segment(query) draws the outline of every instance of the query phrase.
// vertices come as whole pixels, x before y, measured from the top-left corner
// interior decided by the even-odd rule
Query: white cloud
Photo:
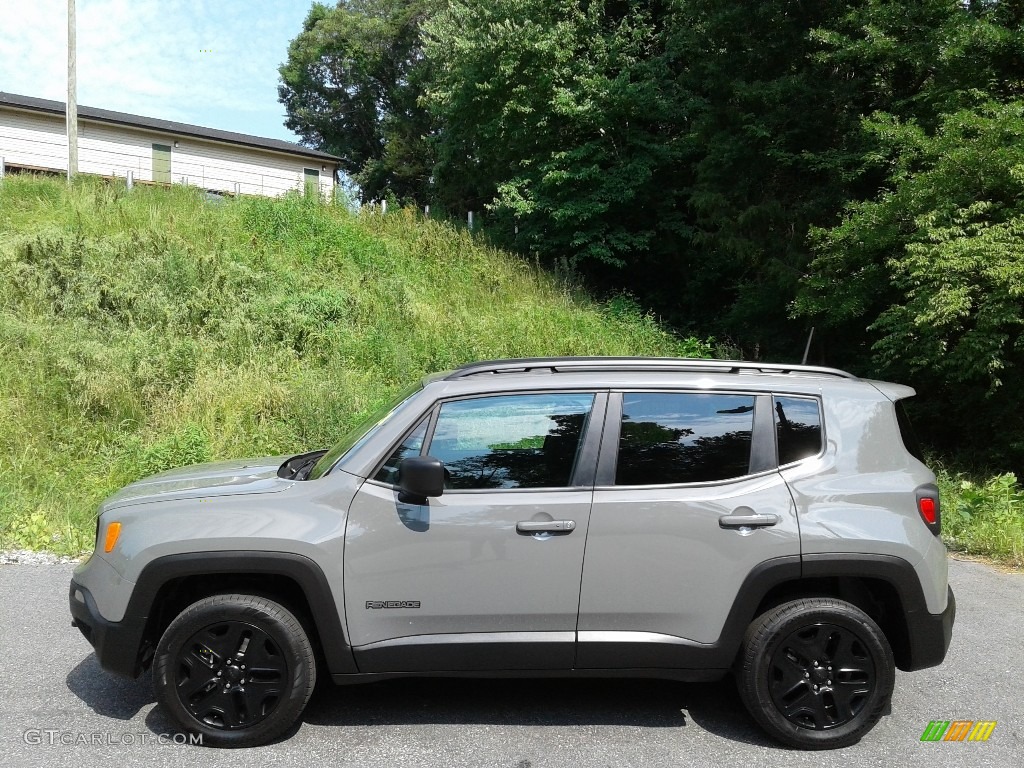
[[[286,57],[288,42],[298,33],[312,0],[223,0],[217,3],[200,0],[77,0],[78,102],[85,105],[263,135],[291,138],[283,126],[283,108],[277,101],[277,67]],[[0,90],[63,101],[66,95],[66,0],[4,0],[0,5]]]

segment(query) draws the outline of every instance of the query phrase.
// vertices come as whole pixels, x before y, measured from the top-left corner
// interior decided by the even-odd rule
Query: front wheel
[[[828,749],[854,744],[876,724],[888,705],[894,688],[895,666],[890,646],[877,624],[861,610],[841,600],[829,598],[807,598],[781,604],[753,620],[745,635],[736,670],[740,696],[753,717],[771,736],[788,745],[804,749]]]
[[[201,735],[204,745],[241,747],[261,745],[283,734],[300,716],[312,692],[316,678],[314,653],[304,628],[291,612],[272,600],[250,595],[231,594],[208,597],[191,605],[169,624],[158,645],[154,662],[154,684],[157,700],[184,731]]]

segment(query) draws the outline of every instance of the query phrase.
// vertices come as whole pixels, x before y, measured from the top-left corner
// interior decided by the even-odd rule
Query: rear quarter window
[[[779,465],[784,465],[815,456],[821,452],[823,445],[820,405],[818,399],[786,396],[774,396],[774,406]]]

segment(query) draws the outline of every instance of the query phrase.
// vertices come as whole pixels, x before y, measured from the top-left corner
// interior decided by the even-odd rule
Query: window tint
[[[821,419],[818,401],[810,398],[775,397],[774,402],[779,464],[783,465],[816,455],[821,451],[822,445]]]
[[[903,444],[910,454],[923,463],[925,460],[924,455],[903,404],[900,400],[895,403],[895,410]]]
[[[426,433],[429,417],[425,417],[413,431],[392,454],[372,479],[391,484],[397,484],[399,463],[406,457],[419,455]]]
[[[754,396],[668,393],[628,393],[623,395],[623,409],[616,478],[616,485],[687,483],[723,480],[748,474],[754,406]]]
[[[581,441],[581,436],[594,399],[593,394],[538,394],[532,395],[497,396],[449,402],[442,405],[428,453],[444,462],[448,475],[446,486],[453,489],[494,489],[564,487],[570,483]]]

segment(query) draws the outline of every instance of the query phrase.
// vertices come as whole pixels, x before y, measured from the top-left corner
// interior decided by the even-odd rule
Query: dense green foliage
[[[1015,461],[1024,456],[1024,413],[1016,405],[1024,395],[1024,219],[1024,102],[1005,105],[989,103],[945,116],[931,135],[916,124],[881,115],[869,123],[881,143],[892,147],[895,160],[889,176],[890,188],[875,199],[850,204],[843,223],[814,235],[818,255],[797,307],[853,334],[867,322],[876,365],[891,377],[913,381],[923,394],[919,422],[934,445],[948,441],[951,424],[964,430],[953,439],[991,459],[990,447]]]
[[[432,169],[430,148],[426,141],[433,121],[418,100],[431,69],[420,51],[419,25],[440,0],[415,0],[397,3],[389,0],[349,0],[332,9],[318,3],[311,8],[302,31],[289,46],[288,61],[281,68],[280,98],[288,113],[286,125],[306,141],[341,157],[343,169],[359,186],[365,200],[393,197],[403,201],[425,196]]]
[[[1008,473],[977,481],[963,475],[940,471],[937,476],[942,498],[943,538],[949,548],[969,555],[990,558],[1016,568],[1024,568],[1024,492],[1014,474]]]
[[[905,380],[922,391],[921,430],[934,448],[1024,472],[1024,417],[1015,406],[1022,392],[1020,229],[1024,92],[1024,4],[1002,0],[764,0],[758,3],[688,0],[631,3],[614,0],[453,0],[431,4],[406,0],[359,0],[312,11],[312,26],[362,18],[360,36],[376,18],[416,18],[405,30],[417,79],[393,79],[383,90],[416,97],[417,112],[376,111],[424,140],[416,159],[429,182],[411,196],[455,213],[485,212],[491,240],[584,279],[599,291],[629,291],[673,326],[726,339],[746,357],[798,358],[810,325],[817,329],[813,358],[862,373]],[[302,33],[283,72],[333,52]],[[329,81],[307,66],[308,79],[335,93],[369,93],[351,78]],[[294,125],[305,126],[304,96],[287,102]],[[343,134],[346,115],[335,109],[333,122]]]
[[[62,180],[8,177],[0,183],[0,430],[0,546],[48,547],[75,553],[90,545],[96,503],[126,482],[169,467],[228,457],[281,454],[329,446],[368,410],[423,374],[479,358],[564,354],[709,354],[707,344],[671,337],[626,299],[600,306],[523,262],[488,247],[463,230],[424,220],[405,210],[382,218],[298,197],[207,202],[194,188],[133,189],[82,178],[70,190]]]

